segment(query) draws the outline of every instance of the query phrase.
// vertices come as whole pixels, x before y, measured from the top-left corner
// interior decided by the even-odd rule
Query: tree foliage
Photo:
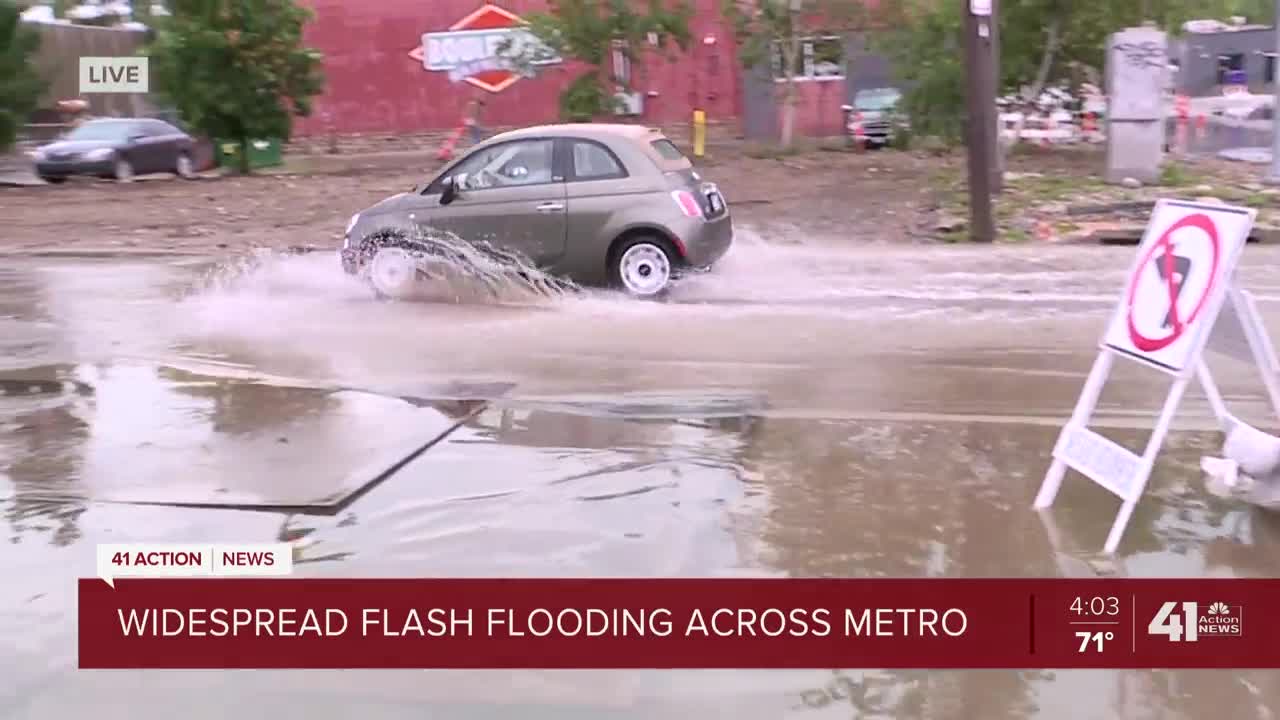
[[[1000,94],[1018,93],[1029,87],[1035,94],[1049,82],[1101,76],[1107,35],[1123,28],[1137,26],[1148,18],[1175,36],[1187,20],[1211,18],[1225,21],[1235,14],[1257,23],[1272,22],[1274,0],[1132,0],[1128,2],[1087,2],[1083,0],[999,0],[997,7],[999,27]],[[901,0],[889,31],[878,34],[875,47],[890,58],[905,87],[904,108],[911,117],[913,130],[954,140],[960,136],[964,112],[963,3],[953,0]]]
[[[289,0],[172,0],[169,17],[159,24],[153,43],[147,48],[152,82],[159,93],[170,101],[186,123],[213,139],[233,139],[240,144],[240,171],[248,172],[248,142],[255,138],[289,138],[293,116],[310,116],[312,98],[324,88],[320,53],[302,45],[302,28],[312,13]]]
[[[15,143],[20,128],[25,124],[30,113],[35,109],[45,85],[34,64],[34,57],[40,45],[40,35],[20,20],[21,9],[11,0],[0,0],[0,151],[8,150]]]
[[[617,77],[609,62],[612,52],[617,49],[633,68],[639,67],[645,48],[654,40],[657,50],[687,49],[690,38],[689,21],[694,11],[686,0],[648,0],[644,4],[628,0],[551,0],[547,12],[526,15],[527,29],[546,47],[541,50],[588,65],[588,71],[571,82],[560,98],[561,113],[567,120],[587,120],[612,110],[615,90],[632,90],[635,77]],[[500,50],[517,65],[528,66],[541,58],[536,48],[512,48],[508,45]]]

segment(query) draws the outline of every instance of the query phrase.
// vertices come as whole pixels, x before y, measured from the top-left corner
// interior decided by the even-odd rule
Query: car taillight
[[[671,193],[673,198],[686,216],[691,218],[702,217],[702,210],[695,197],[689,191],[678,190]]]

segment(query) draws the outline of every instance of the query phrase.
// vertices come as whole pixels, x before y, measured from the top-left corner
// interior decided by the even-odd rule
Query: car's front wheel
[[[669,289],[676,273],[676,257],[668,242],[657,237],[640,236],[623,243],[611,256],[609,263],[609,275],[614,286],[635,297],[657,297]]]
[[[411,253],[403,247],[391,246],[383,246],[376,249],[368,264],[367,270],[369,282],[380,296],[392,298],[403,298],[410,294],[418,276],[418,263]]]

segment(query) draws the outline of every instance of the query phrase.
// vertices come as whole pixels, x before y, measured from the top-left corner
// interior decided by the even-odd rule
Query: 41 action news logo
[[[1242,635],[1242,607],[1221,602],[1209,603],[1202,613],[1200,603],[1192,602],[1165,602],[1148,625],[1148,633],[1152,635],[1166,635],[1171,642],[1195,642],[1204,637],[1237,637]]]

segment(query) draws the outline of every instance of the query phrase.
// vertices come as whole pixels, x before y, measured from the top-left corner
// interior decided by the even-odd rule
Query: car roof
[[[670,141],[659,128],[636,124],[614,123],[561,123],[526,127],[501,133],[486,140],[485,145],[533,137],[546,138],[571,137],[606,142],[619,140],[633,142],[663,171],[680,171],[688,168],[692,165],[686,157],[676,160],[665,158],[652,147],[651,143],[660,140]]]
[[[595,139],[623,138],[637,140],[648,138],[656,139],[662,136],[661,129],[640,125],[617,123],[560,123],[526,127],[506,132],[494,138],[511,139],[534,136],[547,137],[580,137]]]
[[[99,124],[156,122],[166,124],[173,124],[163,118],[143,117],[93,117],[85,119],[84,124]]]

